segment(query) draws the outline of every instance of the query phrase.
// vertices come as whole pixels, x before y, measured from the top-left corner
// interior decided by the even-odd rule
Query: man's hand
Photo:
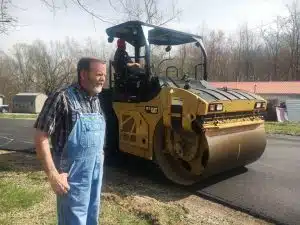
[[[141,68],[141,65],[139,63],[135,63],[134,65],[139,68]]]
[[[141,65],[138,63],[134,63],[136,62],[132,63],[127,63],[127,66],[132,67],[136,67],[141,68]]]
[[[67,181],[68,174],[66,173],[59,174],[54,164],[50,150],[48,138],[48,134],[44,132],[37,130],[37,131],[35,135],[35,143],[37,155],[38,158],[41,162],[43,166],[45,172],[48,178],[52,188],[55,193],[59,194],[63,194],[67,193],[70,188]]]
[[[52,188],[55,193],[61,195],[66,194],[70,189],[70,187],[67,180],[68,174],[66,173],[62,173],[60,174],[56,172],[54,172],[49,175],[49,181]]]

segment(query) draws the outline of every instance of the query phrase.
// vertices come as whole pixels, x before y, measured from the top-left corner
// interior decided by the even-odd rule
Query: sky
[[[105,29],[112,25],[92,18],[92,16],[86,13],[76,5],[74,5],[72,0],[54,0],[57,2],[66,2],[68,6],[57,9],[54,13],[38,0],[13,0],[15,7],[10,8],[12,15],[17,17],[19,21],[19,26],[12,30],[6,35],[0,35],[0,50],[7,52],[16,43],[24,42],[29,43],[37,39],[43,40],[46,42],[58,40],[63,40],[67,37],[72,38],[78,41],[82,41],[89,37],[96,40],[106,40]],[[169,23],[167,27],[189,32],[202,34],[202,31],[221,29],[227,33],[232,33],[236,31],[239,25],[247,22],[250,29],[255,28],[263,24],[268,24],[276,19],[276,15],[285,17],[289,14],[285,5],[290,4],[292,0],[177,0],[177,7],[183,10],[179,20]],[[96,13],[112,20],[119,19],[120,15],[112,10],[108,0],[86,0],[85,3]],[[171,0],[159,0],[160,8],[167,12]]]

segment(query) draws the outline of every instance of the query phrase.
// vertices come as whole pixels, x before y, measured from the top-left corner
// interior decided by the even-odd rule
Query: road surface
[[[191,188],[195,192],[199,194],[224,203],[230,206],[242,209],[254,215],[258,215],[264,218],[268,218],[277,224],[299,224],[300,217],[300,137],[289,138],[278,136],[273,137],[268,137],[267,148],[262,157],[256,162],[246,167],[245,170],[240,170],[236,173],[229,172],[213,178],[209,180],[204,184],[196,185]],[[0,119],[0,149],[16,150],[34,152],[33,139],[33,127],[34,120],[22,120]]]
[[[34,148],[33,137],[34,131],[33,126],[34,120],[12,119],[0,119],[0,149],[7,150],[17,150],[30,152],[34,152]]]
[[[300,224],[300,161],[300,138],[289,139],[285,138],[272,137],[267,139],[267,148],[262,157],[258,161],[247,166],[246,169],[239,174],[223,176],[219,179],[215,178],[203,186],[194,187],[200,195],[203,195],[235,207],[240,208],[254,215],[259,215],[260,217],[272,219],[277,224],[292,224],[290,225]]]

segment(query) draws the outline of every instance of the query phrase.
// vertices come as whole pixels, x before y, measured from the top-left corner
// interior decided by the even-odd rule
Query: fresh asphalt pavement
[[[30,152],[34,152],[34,141],[33,143],[34,127],[33,129],[34,120],[12,119],[0,119],[0,149],[4,150],[16,150]]]
[[[266,150],[259,160],[249,165],[243,170],[235,174],[232,172],[227,175],[220,176],[212,179],[206,184],[195,189],[199,194],[229,205],[258,216],[269,219],[276,224],[289,224],[293,225],[300,224],[300,160],[300,138],[291,138],[277,136],[273,137],[268,137]]]
[[[258,161],[247,166],[243,169],[236,173],[227,173],[227,175],[217,176],[209,180],[205,184],[197,185],[192,188],[200,195],[205,196],[223,203],[246,211],[252,214],[271,219],[271,221],[277,224],[290,224],[292,225],[300,223],[300,163],[300,138],[294,137],[275,136],[268,137],[266,150],[262,156]],[[0,149],[34,152],[33,136],[34,132],[33,126],[34,120],[8,119],[0,119]]]

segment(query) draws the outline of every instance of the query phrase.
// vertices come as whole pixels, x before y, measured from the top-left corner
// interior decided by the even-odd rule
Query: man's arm
[[[58,194],[63,194],[67,193],[70,188],[67,181],[67,177],[68,175],[64,173],[63,174],[59,174],[54,164],[54,162],[51,154],[49,141],[48,138],[48,134],[42,131],[38,130],[37,130],[34,138],[36,147],[37,157],[40,161],[47,176],[51,186],[54,192]]]
[[[139,67],[140,67],[140,64],[138,63],[133,63],[135,62],[131,63],[127,63],[128,68],[129,67],[134,67],[132,66]]]
[[[37,154],[37,158],[41,161],[43,168],[47,176],[49,177],[53,174],[58,172],[54,164],[51,153],[50,149],[49,138],[48,133],[42,131],[38,129],[36,131],[34,141],[35,139],[35,145]]]
[[[123,56],[123,61],[125,61],[126,65],[129,67],[140,67],[140,64],[138,63],[133,62],[129,56],[127,52],[125,52]]]
[[[56,94],[48,98],[45,103],[34,126],[36,128],[36,132],[34,138],[35,145],[37,154],[37,158],[39,159],[48,178],[52,188],[56,194],[60,194],[67,193],[69,186],[67,182],[67,174],[65,173],[59,174],[56,168],[52,157],[50,148],[49,139],[50,135],[54,132],[58,119],[56,118],[61,118],[60,114],[63,109],[63,104],[61,100],[61,96],[57,93]]]

